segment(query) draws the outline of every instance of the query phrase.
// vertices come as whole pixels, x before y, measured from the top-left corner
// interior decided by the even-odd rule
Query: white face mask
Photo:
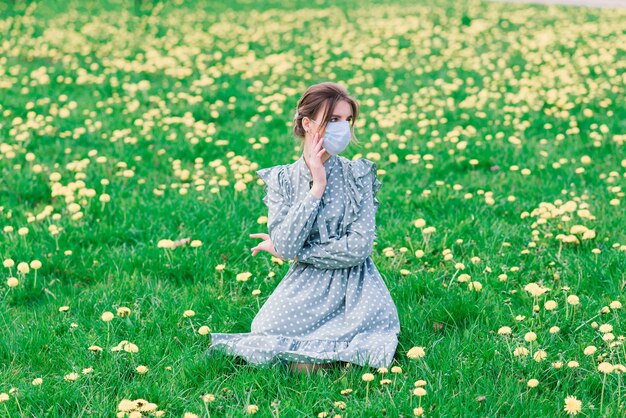
[[[345,121],[329,122],[326,127],[325,134],[323,140],[323,148],[331,155],[336,155],[342,152],[349,144],[351,136],[350,124],[347,120]],[[317,121],[310,119],[314,122],[319,125]]]

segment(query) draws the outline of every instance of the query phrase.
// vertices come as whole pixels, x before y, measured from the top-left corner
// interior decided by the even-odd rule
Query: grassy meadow
[[[461,1],[281,1],[53,2],[1,2],[0,7],[0,398],[0,417],[375,417],[626,416],[626,296],[626,10]],[[295,161],[302,151],[290,128],[297,100],[310,84],[328,80],[343,83],[362,105],[355,131],[359,141],[341,154],[351,159],[366,158],[376,162],[382,185],[373,258],[398,308],[402,332],[392,368],[379,370],[356,366],[294,376],[286,367],[262,368],[223,354],[207,357],[211,332],[249,332],[252,319],[289,268],[289,263],[263,252],[251,257],[251,233],[268,231],[262,184],[254,170]]]

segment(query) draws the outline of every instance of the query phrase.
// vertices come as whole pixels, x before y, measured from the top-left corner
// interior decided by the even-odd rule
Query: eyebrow
[[[332,115],[330,116],[332,117],[341,117],[341,115],[334,114]],[[352,117],[352,115],[347,116],[350,117]]]

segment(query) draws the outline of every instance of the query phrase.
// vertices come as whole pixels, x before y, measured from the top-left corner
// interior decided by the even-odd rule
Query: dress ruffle
[[[343,172],[345,182],[348,188],[348,207],[344,215],[343,227],[345,231],[349,225],[359,217],[359,212],[364,198],[369,195],[369,191],[371,188],[375,208],[378,209],[380,203],[376,196],[382,184],[377,177],[377,168],[375,163],[370,160],[364,158],[357,160],[349,160],[341,161],[345,164]]]
[[[350,224],[359,218],[359,213],[364,198],[369,195],[370,189],[373,197],[375,209],[378,209],[380,203],[377,197],[377,194],[382,185],[381,181],[377,178],[377,166],[373,161],[363,158],[356,160],[349,160],[345,158],[338,159],[343,165],[343,174],[348,193],[347,209],[344,215],[343,224],[343,231],[345,232]],[[293,188],[288,175],[285,171],[288,167],[284,165],[279,165],[271,167],[265,168],[256,171],[256,174],[262,179],[265,184],[264,188],[265,194],[262,201],[267,205],[268,203],[269,189],[283,197],[289,205],[293,200]]]
[[[281,196],[289,202],[292,202],[292,187],[288,177],[285,172],[286,167],[283,165],[276,166],[260,169],[255,172],[264,182],[264,194],[263,201],[267,206],[269,197],[270,195],[269,190]]]
[[[364,366],[368,365],[372,367],[387,367],[391,364],[398,342],[396,333],[374,333],[357,335],[352,341],[339,341],[316,339],[304,339],[280,335],[245,333],[212,333],[212,343],[207,352],[209,354],[217,350],[221,350],[226,354],[238,356],[253,364],[263,366],[272,366],[279,362],[286,362],[295,361],[311,363],[324,363],[342,361]]]

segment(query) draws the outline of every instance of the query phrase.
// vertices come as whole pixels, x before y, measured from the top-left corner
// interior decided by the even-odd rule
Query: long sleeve
[[[370,256],[373,246],[373,242],[376,236],[375,227],[375,220],[378,204],[371,186],[364,193],[359,211],[358,218],[349,225],[345,234],[340,237],[332,238],[328,242],[322,243],[306,244],[297,255],[297,262],[309,264],[319,268],[334,269],[354,267],[362,263]],[[370,186],[374,180],[379,184],[375,177],[369,176]]]
[[[284,259],[290,259],[294,258],[303,245],[310,233],[320,206],[321,199],[308,192],[301,198],[291,204],[285,195],[285,177],[284,167],[278,166],[257,171],[258,175],[263,179],[266,185],[266,194],[263,200],[268,208],[268,232],[277,253]]]

